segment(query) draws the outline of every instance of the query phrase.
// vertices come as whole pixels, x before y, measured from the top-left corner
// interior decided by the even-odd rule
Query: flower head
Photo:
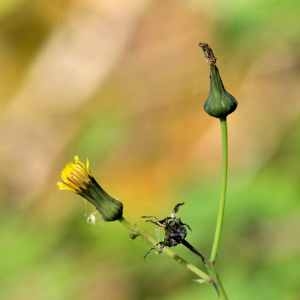
[[[100,213],[105,221],[113,221],[117,220],[122,219],[123,207],[122,203],[109,195],[105,191],[91,174],[88,159],[85,163],[80,160],[78,156],[74,156],[74,161],[67,164],[63,169],[61,173],[61,181],[58,182],[57,185],[60,190],[68,190],[76,193],[83,197],[96,207],[96,208]]]
[[[57,182],[57,185],[60,190],[67,190],[72,191],[76,193],[79,193],[85,189],[86,189],[90,182],[91,181],[90,177],[89,162],[87,158],[86,163],[84,163],[80,160],[78,156],[74,156],[74,162],[71,162],[67,164],[64,168],[61,173],[61,179],[62,181]]]

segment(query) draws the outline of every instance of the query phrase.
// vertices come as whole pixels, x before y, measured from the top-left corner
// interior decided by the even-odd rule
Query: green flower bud
[[[86,163],[80,161],[79,157],[75,155],[74,160],[75,161],[70,163],[65,166],[61,173],[61,181],[57,183],[59,189],[72,191],[81,196],[94,205],[99,212],[102,216],[105,221],[113,221],[122,219],[123,215],[123,204],[119,201],[110,196],[99,184],[96,180],[91,174],[89,166],[89,162],[87,159]]]
[[[210,88],[209,95],[204,104],[204,109],[209,115],[217,118],[224,119],[230,114],[235,111],[236,107],[237,107],[238,103],[234,97],[225,90],[224,86],[217,67],[215,64],[210,64]]]

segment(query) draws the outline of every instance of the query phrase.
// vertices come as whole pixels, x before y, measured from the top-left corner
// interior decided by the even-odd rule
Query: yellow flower
[[[80,193],[81,192],[87,188],[91,181],[91,177],[89,163],[88,159],[87,158],[86,163],[84,163],[80,160],[78,156],[74,156],[74,162],[71,162],[67,164],[64,168],[61,173],[61,181],[57,182],[57,185],[60,190],[67,190],[72,191],[76,193]]]
[[[85,163],[80,160],[78,156],[74,156],[74,161],[67,164],[63,169],[61,173],[61,181],[58,182],[57,185],[60,190],[68,190],[77,193],[88,201],[95,206],[102,216],[105,221],[113,221],[122,219],[123,213],[123,204],[119,201],[110,196],[99,184],[91,174],[88,158]]]

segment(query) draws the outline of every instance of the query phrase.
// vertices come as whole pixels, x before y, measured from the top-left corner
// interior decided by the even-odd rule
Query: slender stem
[[[210,264],[210,268],[211,272],[214,276],[213,275],[217,288],[218,286],[219,295],[219,299],[225,300],[229,300],[229,299],[225,290],[224,286],[218,273],[215,267],[211,262]]]
[[[210,261],[214,264],[216,260],[218,253],[222,232],[224,220],[224,216],[226,197],[227,190],[228,172],[228,137],[227,122],[225,117],[224,119],[220,119],[220,123],[222,142],[222,151],[223,155],[222,164],[222,184],[221,193],[218,212],[215,232],[213,244],[210,257]]]
[[[193,246],[186,240],[183,240],[182,244],[189,250],[194,254],[200,257],[206,269],[206,270],[213,280],[211,282],[213,286],[216,291],[218,296],[220,297],[221,292],[221,287],[219,286],[217,281],[214,267],[204,254],[203,254]]]
[[[211,282],[216,291],[219,298],[220,299],[224,300],[228,300],[228,297],[220,277],[214,264],[207,259],[205,255],[204,255],[198,250],[189,243],[188,241],[184,240],[182,244],[193,253],[201,258],[201,259],[204,264],[209,275],[211,276],[212,280]]]
[[[178,263],[182,265],[200,278],[209,283],[212,282],[212,278],[206,273],[194,265],[188,262],[180,256],[175,253],[170,249],[166,247],[166,248],[163,249],[163,253],[173,259]],[[130,223],[123,217],[123,218],[119,220],[121,224],[125,226],[134,236],[141,236],[142,238],[153,246],[157,245],[157,242],[153,237],[139,229],[134,226]]]
[[[219,250],[222,233],[223,228],[225,207],[226,199],[227,188],[228,178],[228,135],[227,122],[226,118],[222,118],[224,119],[220,119],[220,124],[222,144],[222,182],[221,193],[219,203],[218,213],[217,217],[215,233],[211,252],[208,270],[218,288],[219,294],[219,299],[228,300],[228,296],[227,295],[220,277],[215,267],[215,264]]]

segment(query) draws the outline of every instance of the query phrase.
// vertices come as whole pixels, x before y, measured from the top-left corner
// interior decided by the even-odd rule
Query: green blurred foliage
[[[217,299],[211,287],[199,285],[193,281],[193,276],[163,256],[151,254],[144,262],[143,257],[149,246],[139,240],[131,241],[126,231],[118,224],[107,224],[100,221],[95,225],[86,224],[86,215],[91,209],[79,205],[69,211],[61,218],[51,214],[45,219],[45,208],[21,207],[4,198],[0,215],[0,299],[80,300],[85,299],[176,300]],[[273,156],[254,173],[252,169],[234,171],[230,179],[225,228],[220,259],[220,271],[231,299],[249,300],[253,299],[298,300],[300,293],[299,279],[300,275],[299,227],[300,204],[299,200],[300,126],[298,117],[282,134]],[[249,1],[215,1],[214,29],[211,37],[223,51],[222,55],[230,57],[233,49],[238,48],[249,54],[248,49],[265,48],[282,37],[292,44],[299,43],[300,28],[297,21],[300,11],[300,1]],[[59,25],[61,12],[49,11],[50,1],[26,3],[20,0],[1,0],[0,5],[0,34],[3,47],[1,62],[7,62],[10,67],[6,74],[0,75],[8,80],[0,92],[2,104],[7,102],[8,97],[18,89],[21,80],[26,78],[26,71],[55,26]],[[153,196],[158,213],[167,214],[175,202],[182,201],[186,203],[179,214],[193,229],[189,237],[190,242],[208,254],[212,242],[219,191],[218,176],[207,175],[204,180],[200,166],[185,174],[185,168],[162,188],[168,197],[157,195]],[[103,162],[125,145],[130,144],[130,130],[135,123],[128,115],[130,104],[123,110],[113,104],[106,106],[97,102],[99,96],[78,116],[79,128],[64,151],[66,157],[81,152],[90,158],[92,165]],[[57,216],[68,205],[59,202],[72,200],[78,196],[65,197],[60,194],[54,194],[61,199],[55,202]],[[116,85],[106,87],[107,93],[99,93],[102,98],[113,99],[120,96],[114,89]],[[179,246],[176,251],[197,264],[197,260]],[[47,202],[47,196],[32,200],[41,203]],[[193,14],[200,12],[202,4],[198,3]],[[148,231],[158,234],[151,226],[145,226]],[[124,156],[133,154],[125,147]],[[139,199],[131,206],[142,206]],[[149,123],[154,126],[156,120],[153,116]],[[181,105],[175,115],[182,115]],[[149,170],[135,176],[142,178]],[[155,11],[153,7],[149,7],[149,15]],[[145,114],[156,114],[147,109]],[[117,176],[118,168],[115,164],[114,169]],[[61,6],[55,1],[55,7]],[[178,24],[181,17],[178,12]],[[50,189],[54,189],[53,181]]]

